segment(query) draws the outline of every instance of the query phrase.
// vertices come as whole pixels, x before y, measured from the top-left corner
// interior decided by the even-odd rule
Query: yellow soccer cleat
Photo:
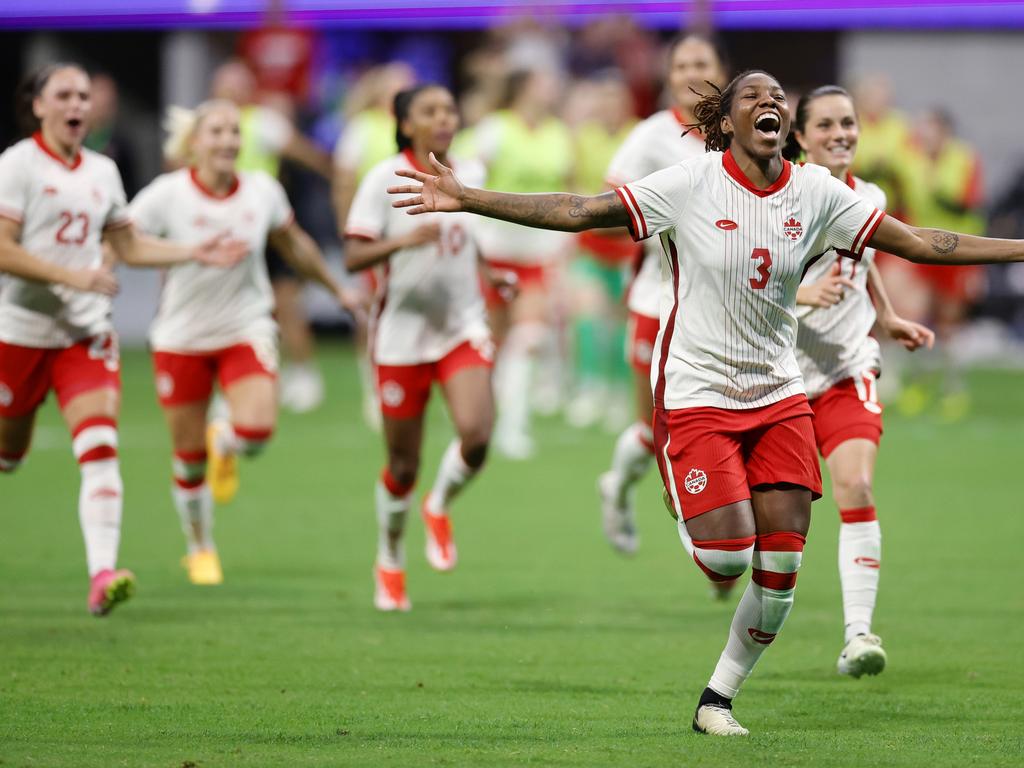
[[[224,504],[231,501],[237,493],[239,486],[239,479],[236,455],[222,453],[218,449],[218,435],[225,429],[230,429],[229,425],[222,420],[214,420],[207,427],[207,452],[208,456],[207,479],[214,501],[218,504]]]
[[[220,561],[216,550],[209,549],[205,550],[199,550],[186,556],[183,563],[187,569],[190,582],[196,585],[218,585],[223,583],[223,575]]]

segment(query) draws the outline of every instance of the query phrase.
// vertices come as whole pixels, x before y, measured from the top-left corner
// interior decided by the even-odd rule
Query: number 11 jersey
[[[819,166],[797,166],[785,161],[781,175],[768,189],[757,189],[742,172],[729,151],[688,160],[616,189],[629,213],[633,237],[640,240],[659,234],[663,250],[660,326],[651,373],[656,407],[670,409],[706,406],[735,410],[763,407],[806,392],[794,351],[798,325],[795,310],[796,291],[809,265],[833,248],[857,259],[885,215]]]

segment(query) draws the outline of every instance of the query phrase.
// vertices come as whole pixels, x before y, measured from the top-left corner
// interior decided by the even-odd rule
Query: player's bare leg
[[[485,367],[473,367],[460,370],[441,385],[456,432],[456,437],[449,445],[441,461],[433,487],[424,498],[422,512],[427,531],[426,552],[428,561],[435,570],[448,571],[455,567],[457,560],[457,551],[452,533],[449,510],[452,501],[480,470],[485,462],[494,419],[494,401],[491,384],[491,370]]]
[[[383,416],[383,429],[387,451],[387,465],[376,485],[376,512],[378,524],[378,542],[375,566],[375,606],[381,611],[407,611],[412,607],[405,590],[405,562],[404,533],[413,491],[418,474],[423,433],[423,414],[402,419]]]
[[[688,524],[694,547],[694,558],[710,578],[737,577],[750,563],[753,567],[752,577],[736,609],[726,646],[698,704],[693,723],[694,730],[715,735],[746,735],[748,731],[737,723],[731,713],[732,702],[763,652],[780,631],[792,607],[796,579],[810,517],[811,491],[798,487],[779,485],[753,489],[751,501],[725,506],[691,519]]]
[[[599,476],[598,489],[602,504],[602,525],[605,536],[614,549],[626,555],[635,553],[639,545],[639,537],[636,526],[634,500],[636,485],[649,470],[653,460],[655,447],[651,424],[654,405],[649,374],[634,370],[634,383],[636,420],[620,434],[613,452],[611,469]]]
[[[19,417],[0,417],[0,473],[14,473],[23,461],[29,449],[34,428],[36,410]]]
[[[123,487],[117,453],[118,442],[117,423],[120,401],[119,391],[105,387],[86,392],[71,399],[62,409],[62,415],[72,435],[72,448],[80,466],[81,478],[79,505],[79,517],[85,543],[90,585],[87,608],[96,616],[106,615],[118,604],[130,598],[135,590],[135,577],[130,571],[117,568],[123,500]]]
[[[839,537],[838,560],[844,608],[844,646],[837,663],[838,672],[856,677],[878,674],[884,669],[887,658],[879,637],[871,632],[871,628],[880,574],[881,554],[881,534],[873,497],[873,477],[877,451],[876,443],[866,439],[853,439],[844,442],[835,448],[826,461],[832,480],[833,493],[841,518]]]
[[[206,441],[208,400],[165,407],[164,412],[171,436],[174,456],[173,467],[172,497],[187,541],[187,552],[184,562],[191,583],[199,585],[216,585],[222,583],[223,577],[220,561],[213,538],[213,499],[207,479],[207,454]]]
[[[525,459],[532,455],[534,447],[530,429],[530,401],[534,379],[535,363],[549,332],[547,298],[540,286],[525,286],[510,306],[511,320],[500,351],[495,377],[498,406],[498,420],[495,430],[495,447],[505,456],[515,459]]]
[[[275,380],[270,376],[255,374],[243,377],[229,384],[224,393],[230,415],[230,420],[216,419],[210,422],[207,440],[209,459],[208,477],[214,500],[219,503],[225,503],[233,498],[238,489],[237,456],[253,457],[261,453],[270,439],[276,426],[277,413]]]

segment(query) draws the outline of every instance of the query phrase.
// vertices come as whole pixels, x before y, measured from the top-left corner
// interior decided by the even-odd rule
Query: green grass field
[[[754,734],[747,740],[716,740],[690,732],[691,713],[725,639],[733,606],[710,603],[704,578],[682,552],[652,474],[640,492],[643,546],[632,561],[615,556],[601,536],[593,483],[611,451],[612,437],[570,430],[553,420],[540,423],[540,456],[522,465],[495,460],[454,509],[461,564],[453,574],[433,574],[422,557],[422,523],[410,519],[409,615],[379,615],[371,606],[375,527],[371,491],[384,454],[380,439],[362,426],[353,360],[346,350],[325,350],[330,402],[314,416],[283,416],[276,441],[265,456],[242,467],[242,491],[218,513],[216,532],[227,578],[222,588],[193,588],[178,563],[184,546],[169,494],[169,444],[144,354],[127,352],[121,451],[127,495],[120,561],[139,575],[138,597],[104,621],[85,611],[86,576],[77,516],[77,469],[53,403],[42,411],[34,451],[17,476],[0,478],[0,766],[666,766],[1020,766],[1024,760],[1024,582],[1021,575],[1024,514],[1019,482],[1024,451],[1024,376],[987,372],[971,377],[977,405],[970,419],[955,426],[889,417],[876,487],[886,551],[876,629],[885,639],[891,666],[878,679],[840,679],[833,670],[841,644],[841,609],[835,561],[837,514],[827,498],[816,505],[793,615],[736,703],[736,714]],[[441,408],[434,407],[424,459],[424,490],[450,433]]]

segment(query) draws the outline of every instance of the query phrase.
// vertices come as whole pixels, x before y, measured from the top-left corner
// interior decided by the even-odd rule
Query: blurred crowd
[[[282,178],[302,223],[331,253],[340,254],[345,216],[359,181],[369,168],[396,151],[391,103],[396,93],[416,82],[439,81],[456,93],[464,123],[453,152],[482,159],[488,170],[488,187],[526,192],[565,188],[592,194],[606,189],[605,172],[613,153],[638,120],[665,106],[666,38],[620,17],[612,17],[572,31],[523,21],[480,33],[468,48],[446,45],[444,35],[420,35],[387,52],[360,41],[358,33],[316,32],[287,26],[271,18],[263,28],[238,34],[233,55],[212,73],[209,94],[236,102],[243,109],[243,168],[265,170]],[[631,418],[630,374],[623,349],[626,315],[622,298],[638,261],[637,247],[623,237],[559,237],[530,245],[545,250],[543,296],[533,305],[515,309],[547,327],[542,368],[535,380],[531,407],[548,413],[561,412],[570,424],[620,430]],[[985,200],[979,154],[958,135],[955,117],[941,107],[906,115],[895,106],[887,78],[877,73],[852,84],[861,122],[855,174],[884,187],[890,212],[912,224],[1007,237],[1024,237],[1024,178],[998,200]],[[936,327],[940,342],[934,355],[919,355],[914,363],[892,350],[888,393],[909,414],[935,407],[945,418],[958,419],[971,405],[959,372],[968,353],[957,339],[981,302],[1019,332],[1024,330],[1021,291],[1005,289],[1024,277],[997,270],[918,267],[882,257],[879,261],[900,314]],[[282,378],[283,402],[299,411],[313,409],[324,395],[301,283],[283,264],[271,259],[286,366]],[[132,167],[131,137],[118,132],[116,82],[106,75],[93,79],[96,121],[88,145],[113,157],[120,166],[130,195],[144,183]],[[480,243],[491,259],[516,258],[516,253],[503,253],[500,230]],[[491,315],[499,341],[515,317]],[[369,393],[366,418],[376,415]],[[365,329],[355,329],[360,344],[365,345]],[[799,92],[788,92],[794,106]]]

